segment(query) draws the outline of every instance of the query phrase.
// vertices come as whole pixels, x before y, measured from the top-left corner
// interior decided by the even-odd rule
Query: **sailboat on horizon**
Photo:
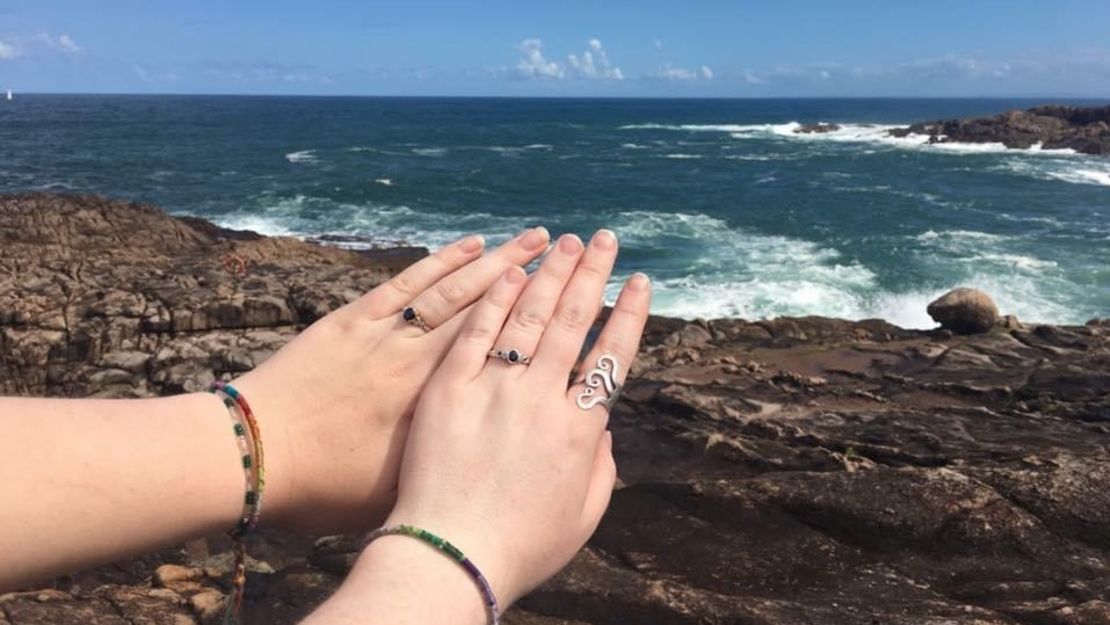
[[[6,100],[10,101],[13,100],[13,93],[11,89],[8,89],[6,93]]]

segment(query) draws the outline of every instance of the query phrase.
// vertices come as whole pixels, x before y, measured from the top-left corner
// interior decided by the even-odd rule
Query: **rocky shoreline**
[[[939,120],[914,124],[908,127],[894,129],[888,132],[892,137],[904,137],[911,134],[930,136],[929,143],[1000,143],[1012,149],[1028,149],[1038,144],[1043,149],[1070,149],[1079,153],[1095,155],[1110,155],[1110,106],[1085,108],[1079,107],[1048,105],[1033,108],[1023,111],[1017,110],[982,118]]]
[[[523,600],[503,621],[509,625],[653,623],[667,625],[875,625],[1105,625],[1110,619],[1110,322],[1095,320],[1082,327],[998,325],[975,335],[905,330],[878,320],[855,322],[813,317],[748,322],[741,320],[690,321],[653,317],[612,426],[621,483],[598,533],[564,573]],[[0,391],[6,394],[137,397],[198,390],[216,375],[246,371],[267,357],[304,326],[378,283],[423,252],[418,250],[356,252],[284,238],[270,238],[223,230],[202,220],[171,218],[154,207],[87,196],[0,195]],[[0,596],[0,625],[214,623],[228,583],[228,542],[215,538],[57,579],[50,587]],[[356,550],[351,537],[301,538],[270,532],[256,538],[246,610],[248,623],[294,623],[338,585]]]

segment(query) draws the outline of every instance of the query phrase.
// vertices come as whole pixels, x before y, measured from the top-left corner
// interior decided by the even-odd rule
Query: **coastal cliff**
[[[698,321],[652,317],[642,351],[611,420],[620,484],[598,533],[562,574],[521,601],[503,620],[509,625],[725,624],[766,625],[838,624],[1093,625],[1110,621],[1110,323],[998,327],[972,336],[905,330],[879,320],[852,322],[820,317]],[[0,393],[25,395],[143,397],[202,389],[214,376],[249,371],[309,323],[371,288],[419,255],[420,249],[353,251],[217,228],[203,220],[173,218],[150,206],[93,197],[30,194],[0,197]],[[43,623],[214,623],[227,586],[230,561],[225,537],[59,578],[48,588],[0,596],[0,625]],[[247,623],[293,623],[337,587],[357,551],[353,537],[300,538],[269,531],[255,539],[246,607]]]
[[[933,143],[1000,143],[1009,148],[1026,149],[1038,144],[1043,149],[1070,149],[1079,153],[1095,155],[1110,155],[1110,106],[1085,108],[1079,107],[1048,105],[1024,110],[1015,110],[984,118],[939,120],[914,124],[908,127],[891,130],[891,136],[902,137],[912,134],[929,136]]]

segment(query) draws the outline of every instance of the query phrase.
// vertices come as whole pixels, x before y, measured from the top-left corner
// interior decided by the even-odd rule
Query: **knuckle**
[[[576,329],[589,324],[592,322],[592,317],[589,307],[586,306],[579,302],[568,302],[559,308],[557,317],[561,325],[568,328],[572,328]]]
[[[520,328],[526,330],[536,330],[542,328],[546,325],[546,315],[533,308],[523,307],[517,310],[514,316],[515,325]]]
[[[578,270],[582,274],[591,278],[599,278],[603,280],[607,279],[609,273],[604,266],[599,263],[583,263]]]
[[[445,302],[453,303],[461,301],[465,295],[465,290],[460,284],[453,280],[446,280],[438,282],[435,286],[435,291]]]
[[[411,276],[404,272],[403,272],[390,279],[388,283],[393,289],[402,294],[410,297],[415,294],[416,285],[413,282]]]

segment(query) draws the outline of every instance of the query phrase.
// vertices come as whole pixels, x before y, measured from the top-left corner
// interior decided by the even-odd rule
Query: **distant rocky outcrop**
[[[652,317],[642,351],[610,420],[621,482],[597,534],[563,573],[525,598],[503,618],[506,625],[813,625],[1104,625],[1110,621],[1110,346],[1110,321],[1072,327],[1000,325],[975,336],[905,330],[879,320],[852,322],[826,318],[690,321]],[[215,375],[244,371],[264,359],[308,323],[381,281],[389,272],[364,255],[296,241],[230,234],[167,216],[148,206],[86,197],[0,196],[0,392],[42,395],[139,397],[199,389]],[[217,624],[230,573],[229,540],[217,535],[201,543],[58,578],[51,587],[0,596],[0,624]],[[296,622],[338,586],[358,550],[356,537],[334,536],[312,540],[265,531],[254,539],[245,613],[248,623],[286,625]]]
[[[794,129],[793,132],[797,134],[821,134],[838,131],[841,127],[837,124],[833,123],[813,123],[809,124],[803,124]]]
[[[930,136],[930,142],[949,143],[1000,143],[1010,148],[1027,149],[1038,144],[1044,149],[1071,149],[1080,153],[1096,155],[1110,155],[1110,106],[1085,108],[1053,105],[1006,112],[992,117],[965,119],[953,119],[919,123],[888,131],[894,137],[904,137],[911,134]]]

